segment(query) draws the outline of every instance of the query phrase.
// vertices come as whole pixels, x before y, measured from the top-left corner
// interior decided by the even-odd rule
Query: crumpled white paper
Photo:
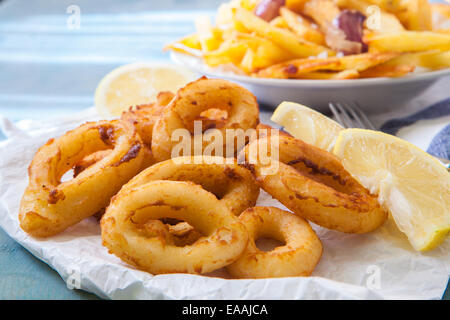
[[[233,280],[222,278],[225,272],[219,271],[207,276],[181,274],[161,275],[154,276],[129,266],[113,255],[107,253],[107,249],[102,246],[99,225],[95,218],[89,218],[59,235],[43,240],[32,238],[20,229],[18,221],[19,201],[28,182],[27,168],[37,149],[50,138],[57,136],[87,120],[95,120],[97,116],[94,109],[90,109],[68,118],[45,122],[22,121],[15,125],[5,119],[0,119],[0,125],[9,139],[0,143],[0,227],[33,254],[56,270],[63,279],[101,297],[116,299],[440,299],[444,293],[450,271],[450,242],[448,238],[439,248],[427,253],[415,252],[404,236],[390,220],[375,232],[363,235],[346,234],[329,230],[313,225],[323,244],[324,249],[322,258],[311,277],[282,278],[254,280]],[[271,205],[286,209],[265,192],[261,192],[257,205]]]

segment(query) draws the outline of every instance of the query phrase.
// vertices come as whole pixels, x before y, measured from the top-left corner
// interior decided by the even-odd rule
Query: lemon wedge
[[[142,63],[134,63],[119,67],[110,72],[99,82],[95,94],[95,105],[100,115],[104,117],[113,117],[120,116],[122,112],[131,106],[150,103],[154,102],[159,91],[170,91],[175,92],[189,82],[196,79],[195,74],[183,67],[166,64]]]
[[[431,250],[440,244],[450,231],[450,174],[438,160],[410,143],[399,138],[381,132],[359,129],[345,129],[340,132],[332,152],[341,159],[345,168],[367,188],[373,193],[378,194],[380,203],[389,210],[398,228],[408,237],[409,241],[416,250],[421,251]]]
[[[339,132],[345,129],[336,122],[322,114],[312,109],[300,104],[291,102],[282,102],[275,110],[271,118],[272,121],[284,127],[284,130],[296,138],[304,141],[307,143],[326,150],[331,151]]]

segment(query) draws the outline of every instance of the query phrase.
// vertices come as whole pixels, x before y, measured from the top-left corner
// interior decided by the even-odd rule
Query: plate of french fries
[[[276,106],[282,99],[296,101],[321,109],[332,101],[356,101],[362,108],[371,110],[397,106],[408,101],[422,92],[437,80],[450,74],[450,4],[440,3],[431,3],[427,0],[233,0],[219,6],[214,22],[207,16],[198,17],[195,21],[196,32],[168,44],[165,49],[170,50],[172,60],[207,76],[224,78],[238,82],[253,91],[261,102],[269,106]]]

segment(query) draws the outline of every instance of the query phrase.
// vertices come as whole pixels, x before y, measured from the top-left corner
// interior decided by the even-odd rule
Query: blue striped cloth
[[[380,130],[389,134],[396,135],[403,127],[412,127],[420,125],[418,121],[429,120],[448,117],[450,116],[450,98],[448,98],[420,111],[406,117],[402,118],[389,120],[381,126]],[[446,124],[437,134],[433,136],[428,145],[427,152],[437,157],[445,159],[450,159],[450,120],[445,120]]]

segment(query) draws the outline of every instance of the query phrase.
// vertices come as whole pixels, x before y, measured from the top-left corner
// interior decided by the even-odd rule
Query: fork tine
[[[352,127],[352,125],[351,121],[341,106],[337,103],[329,103],[329,107],[331,110],[337,122],[341,125],[346,128]]]
[[[347,109],[342,103],[336,103],[337,110],[339,111],[342,119],[343,119],[345,128],[346,127],[349,128],[355,127],[355,123],[354,122],[351,118]]]
[[[353,109],[359,114],[359,118],[363,120],[361,121],[364,121],[366,125],[362,127],[368,128],[372,130],[377,130],[370,120],[368,118],[365,113],[364,113],[356,102],[353,102]]]
[[[347,128],[351,126],[351,123],[348,122],[348,117],[345,117],[345,114],[341,106],[340,106],[336,103],[329,103],[329,106],[337,122],[344,127],[346,127]]]
[[[345,127],[344,123],[341,117],[340,116],[339,112],[337,110],[335,105],[331,102],[329,103],[329,107],[331,111],[337,122],[341,125]]]
[[[363,122],[361,117],[358,115],[356,110],[349,104],[347,104],[343,103],[344,108],[345,108],[348,114],[349,112],[354,121],[353,121],[355,125],[354,126],[359,128],[363,128],[363,129],[367,127]]]

